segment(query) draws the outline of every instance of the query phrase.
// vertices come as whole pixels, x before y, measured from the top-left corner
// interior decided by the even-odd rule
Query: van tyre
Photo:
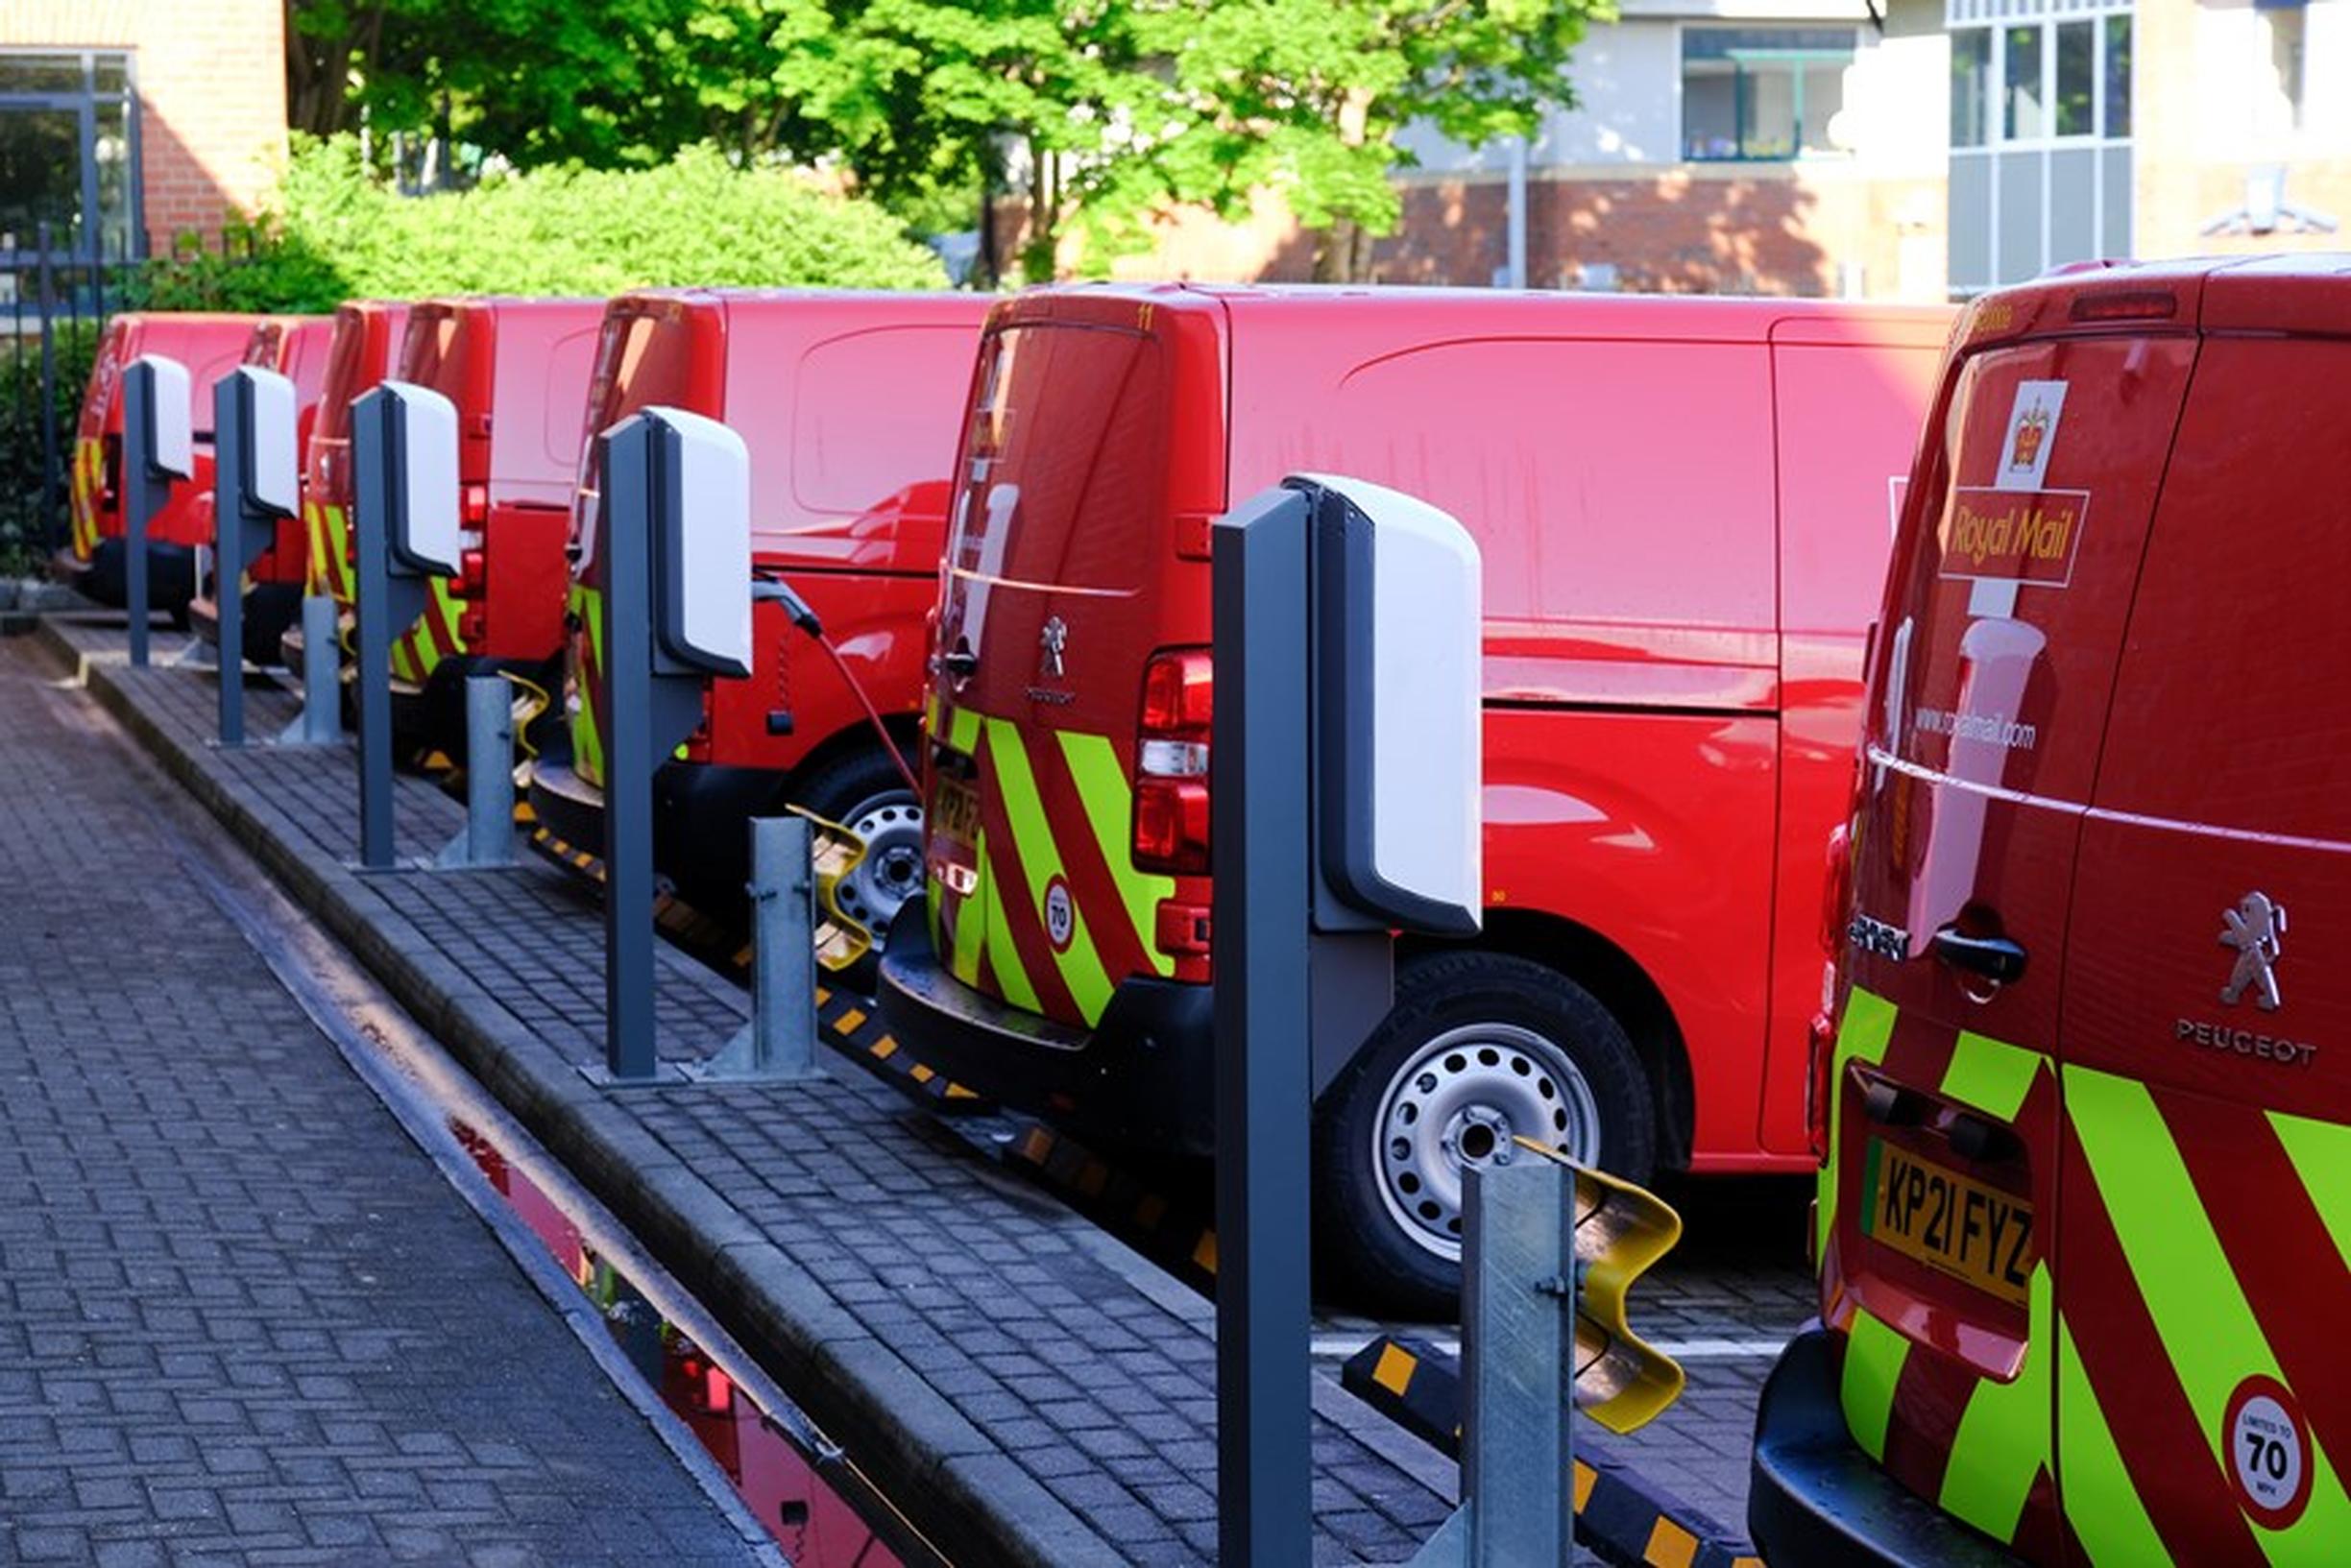
[[[1650,1179],[1656,1160],[1655,1100],[1642,1062],[1621,1025],[1591,994],[1564,976],[1521,957],[1452,952],[1409,960],[1398,970],[1395,1003],[1321,1101],[1316,1118],[1314,1156],[1317,1231],[1334,1244],[1321,1262],[1343,1286],[1369,1305],[1442,1320],[1459,1310],[1462,1170],[1534,1157],[1512,1145],[1518,1136],[1534,1137],[1636,1183]]]
[[[864,746],[836,757],[807,776],[788,792],[789,799],[817,815],[856,832],[868,844],[865,858],[836,887],[835,902],[843,913],[866,927],[879,953],[892,919],[906,901],[921,894],[923,886],[922,805],[909,791],[893,759],[877,746]]]

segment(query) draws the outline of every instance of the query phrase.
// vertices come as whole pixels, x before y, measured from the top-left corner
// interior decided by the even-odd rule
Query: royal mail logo
[[[2032,470],[2036,468],[2041,450],[2049,431],[2050,418],[2047,409],[2037,406],[2027,410],[2020,420],[2009,468],[2013,470]]]
[[[2023,493],[2041,492],[2058,440],[2059,426],[2069,388],[2064,380],[2024,380],[2015,387],[1995,481],[1997,488]]]
[[[1954,491],[1942,532],[1943,553],[1940,576],[1954,580],[2013,582],[2062,589],[2070,584],[2089,509],[2089,493],[2078,491],[2035,492],[1962,487]]]

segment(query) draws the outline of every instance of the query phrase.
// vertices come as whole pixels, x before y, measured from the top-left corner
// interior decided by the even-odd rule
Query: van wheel
[[[1454,952],[1411,960],[1399,971],[1395,1004],[1325,1097],[1316,1120],[1317,1214],[1341,1253],[1326,1260],[1363,1297],[1394,1309],[1443,1319],[1458,1312],[1465,1169],[1488,1169],[1530,1156],[1513,1145],[1518,1136],[1543,1141],[1577,1160],[1641,1182],[1650,1178],[1655,1159],[1654,1103],[1645,1071],[1623,1026],[1587,990],[1556,972],[1516,956]]]
[[[889,756],[869,746],[834,759],[790,791],[790,798],[809,810],[850,829],[864,842],[867,851],[856,869],[835,888],[835,901],[841,912],[867,928],[879,952],[891,921],[905,902],[920,893],[923,885],[923,812]]]

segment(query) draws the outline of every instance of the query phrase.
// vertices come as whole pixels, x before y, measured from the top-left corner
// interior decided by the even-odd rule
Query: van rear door
[[[2051,1424],[2057,1330],[2048,1231],[2057,1197],[2057,1010],[2072,866],[2144,539],[2195,350],[2190,331],[2084,330],[2069,313],[2071,284],[1981,303],[1967,320],[1910,486],[1877,647],[1854,863],[1854,898],[1831,1115],[1834,1152],[1821,1188],[1824,1317],[1847,1330],[1841,1399],[1855,1442],[1908,1488],[2039,1562],[2059,1560]]]
[[[602,722],[594,705],[601,681],[601,609],[599,591],[583,581],[599,519],[601,475],[596,464],[596,437],[648,406],[667,406],[724,420],[727,340],[723,309],[714,299],[649,295],[617,297],[605,310],[589,371],[574,485],[568,520],[566,553],[570,570],[565,619],[569,646],[563,696],[576,775],[599,788],[603,781]]]
[[[935,951],[957,979],[1021,1008],[1079,1028],[1096,1024],[1121,979],[1176,971],[1157,940],[1158,905],[1178,889],[1175,876],[1136,865],[1133,839],[1139,715],[1151,662],[1197,656],[1203,700],[1208,616],[1207,519],[1223,507],[1222,374],[1216,345],[1222,306],[1196,297],[1104,294],[1017,302],[1000,310],[981,344],[951,521],[937,637],[927,823],[929,902]],[[1204,769],[1205,724],[1196,738]]]
[[[2315,389],[2351,385],[2351,288],[2253,269],[2215,274],[2206,288],[2205,339],[2150,537],[2081,850],[2065,977],[2063,1214],[2058,1242],[2060,1484],[2068,1525],[2094,1560],[2336,1562],[2351,1545],[2343,1469],[2351,1458],[2351,797],[2341,768],[2351,736],[2351,617],[2342,614],[2351,541],[2340,515],[2351,473],[2341,405]],[[2297,286],[2331,296],[2330,336],[2286,335],[2271,299]]]

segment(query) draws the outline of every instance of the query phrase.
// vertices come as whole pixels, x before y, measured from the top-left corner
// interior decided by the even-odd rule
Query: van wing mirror
[[[457,412],[452,401],[437,390],[387,378],[362,398],[368,416],[384,420],[383,448],[393,498],[389,511],[386,539],[393,566],[410,574],[449,577],[459,574],[462,543],[459,505],[459,450]]]
[[[191,378],[187,367],[176,360],[158,354],[142,354],[126,370],[126,378],[143,382],[143,392],[135,397],[126,392],[126,414],[143,420],[145,428],[140,431],[149,467],[156,477],[191,478],[194,470]]]
[[[739,435],[724,423],[684,410],[655,406],[642,411],[652,434],[649,467],[656,656],[689,671],[739,678],[750,674],[752,655],[752,604],[748,450]]]
[[[298,399],[293,382],[279,372],[243,365],[230,374],[230,390],[241,405],[237,426],[244,444],[237,468],[243,481],[242,502],[248,511],[289,517],[299,512],[299,481]]]
[[[1363,480],[1301,474],[1284,482],[1306,495],[1313,509],[1314,656],[1318,688],[1317,849],[1324,884],[1354,912],[1391,927],[1445,934],[1475,934],[1482,916],[1482,563],[1477,544],[1457,519],[1418,497]]]

